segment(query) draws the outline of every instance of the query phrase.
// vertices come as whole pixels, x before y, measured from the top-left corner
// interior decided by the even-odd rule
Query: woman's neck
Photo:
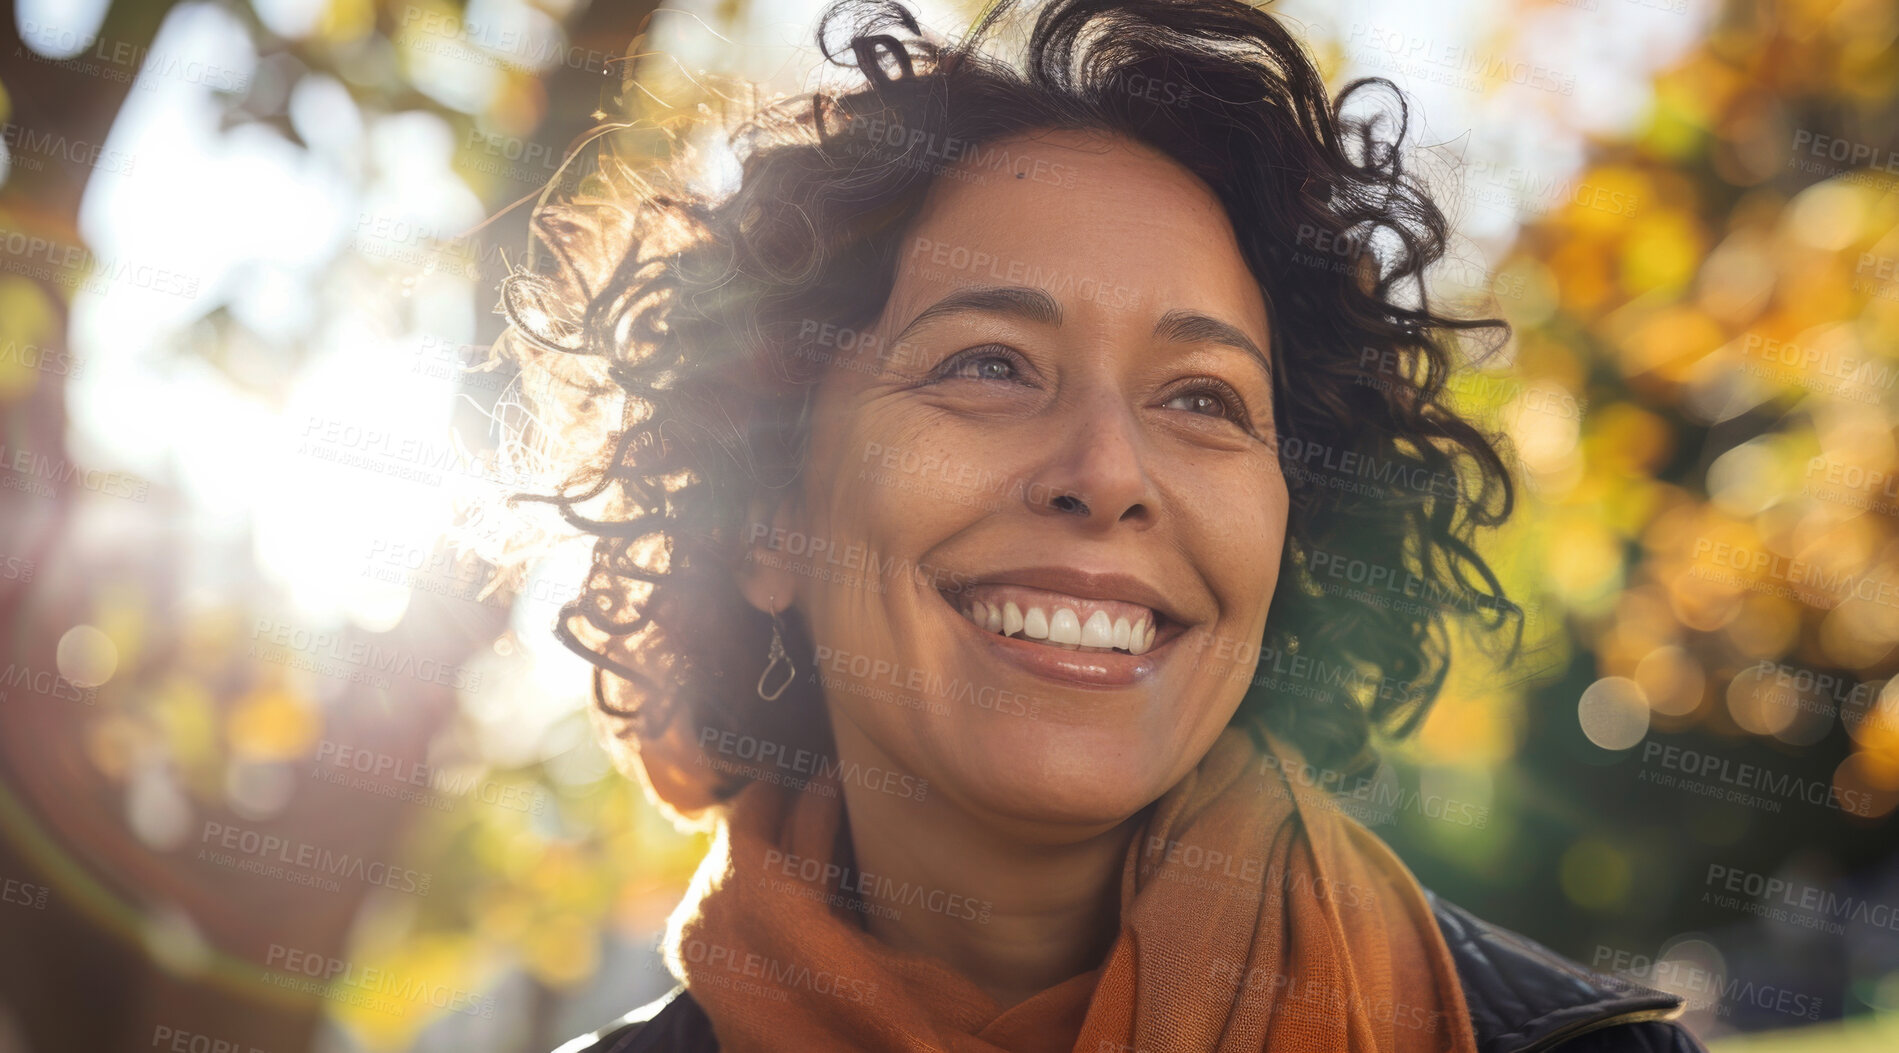
[[[868,895],[867,929],[891,948],[940,958],[997,1000],[1006,1009],[1045,989],[1100,965],[1119,930],[1120,879],[1136,819],[1073,840],[1047,837],[1047,831],[1010,831],[978,819],[937,793],[916,801],[846,780],[844,791],[855,880],[871,874],[869,889],[904,889],[906,902],[880,911],[876,895]],[[839,721],[839,762],[891,770],[891,761],[845,722]]]

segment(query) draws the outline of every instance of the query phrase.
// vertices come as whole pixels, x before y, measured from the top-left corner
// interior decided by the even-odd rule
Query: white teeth
[[[1084,626],[1074,608],[1056,607],[1052,615],[1044,608],[1030,607],[1025,610],[1012,601],[999,606],[975,599],[959,612],[980,628],[1000,635],[1047,642],[1051,645],[1121,650],[1134,655],[1144,654],[1153,647],[1157,627],[1150,616],[1131,622],[1126,616],[1110,621],[1107,611],[1095,610]]]
[[[1048,638],[1051,643],[1078,645],[1081,643],[1081,629],[1078,615],[1071,609],[1063,607],[1057,609],[1050,618]]]

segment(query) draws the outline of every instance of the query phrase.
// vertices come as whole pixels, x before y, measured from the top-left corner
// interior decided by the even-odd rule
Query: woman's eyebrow
[[[979,312],[1015,316],[1028,321],[1055,326],[1062,325],[1062,312],[1059,305],[1051,295],[1040,289],[1024,286],[968,286],[952,292],[919,313],[891,342],[893,346],[901,345],[907,335],[934,318],[959,312]]]
[[[1270,361],[1254,341],[1236,326],[1203,313],[1184,309],[1173,309],[1164,314],[1155,326],[1154,335],[1177,342],[1212,343],[1231,347],[1245,352],[1257,361],[1264,372],[1270,387],[1273,380],[1273,371]]]

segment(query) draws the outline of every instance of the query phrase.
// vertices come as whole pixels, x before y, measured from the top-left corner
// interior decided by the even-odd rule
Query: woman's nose
[[[1123,523],[1143,530],[1158,520],[1159,495],[1152,478],[1152,453],[1133,408],[1122,395],[1109,391],[1098,391],[1046,419],[1047,436],[1038,444],[1044,453],[1023,496],[1032,510],[1042,514],[1075,518],[1091,527],[1105,529]]]

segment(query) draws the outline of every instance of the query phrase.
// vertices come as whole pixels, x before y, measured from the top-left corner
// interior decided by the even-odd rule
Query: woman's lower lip
[[[1140,656],[1119,652],[1093,652],[1073,651],[1009,637],[977,627],[971,620],[949,607],[946,601],[949,616],[966,630],[982,638],[998,657],[1034,675],[1074,686],[1095,687],[1124,687],[1142,682],[1156,674],[1160,659],[1173,643],[1172,638]]]

